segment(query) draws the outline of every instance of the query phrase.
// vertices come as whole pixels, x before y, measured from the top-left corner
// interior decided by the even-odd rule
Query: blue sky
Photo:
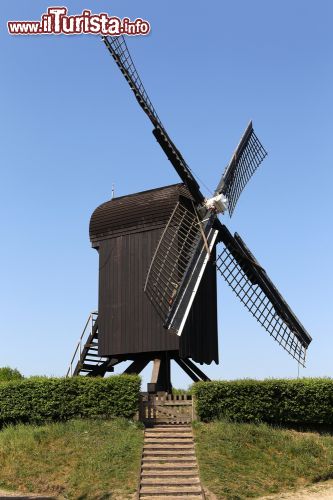
[[[256,0],[189,2],[66,1],[70,14],[78,14],[85,8],[122,17],[143,17],[151,22],[150,36],[128,39],[128,45],[146,88],[167,130],[191,167],[210,189],[214,188],[249,119],[253,119],[255,130],[270,154],[242,195],[232,220],[225,216],[223,220],[232,231],[238,231],[278,287],[313,338],[308,353],[307,370],[300,369],[300,376],[332,376],[333,329],[332,324],[332,157],[331,153],[333,100],[332,39],[333,4],[329,0],[268,2]],[[88,232],[89,218],[95,207],[110,198],[113,182],[118,196],[177,182],[178,178],[151,134],[151,125],[138,106],[116,66],[98,37],[88,35],[16,37],[7,34],[6,21],[13,19],[38,19],[50,4],[44,1],[25,2],[12,0],[3,2],[1,12],[1,190],[0,305],[2,318],[0,364],[16,367],[24,374],[64,375],[88,312],[97,308],[98,255],[90,246]],[[219,284],[219,326],[220,364],[204,368],[210,378],[277,377],[297,377],[297,365],[248,314],[222,280]],[[186,387],[189,380],[175,369],[175,385]]]

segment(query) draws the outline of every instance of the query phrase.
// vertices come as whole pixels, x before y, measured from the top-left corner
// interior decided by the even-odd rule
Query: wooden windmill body
[[[166,390],[171,388],[170,373],[170,360],[175,360],[191,377],[193,366],[189,358],[200,364],[209,364],[213,361],[218,362],[217,298],[216,289],[216,268],[212,260],[207,266],[181,336],[165,330],[158,314],[144,292],[143,286],[148,268],[164,228],[175,206],[179,201],[190,208],[191,204],[190,194],[182,183],[113,199],[98,207],[92,215],[90,225],[90,237],[93,247],[99,252],[99,272],[98,327],[99,333],[98,354],[122,361],[132,360],[133,362],[128,372],[138,373],[152,360],[158,366],[157,389]],[[194,379],[206,378],[199,369]]]

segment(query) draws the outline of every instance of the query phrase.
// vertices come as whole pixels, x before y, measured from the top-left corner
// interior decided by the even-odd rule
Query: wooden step
[[[162,436],[165,435],[171,434],[175,436],[178,435],[187,434],[191,436],[193,436],[192,429],[173,430],[173,428],[166,428],[162,430],[154,431],[150,428],[145,430],[145,434]]]
[[[192,432],[192,428],[191,425],[171,424],[167,425],[156,425],[153,427],[147,427],[147,431],[152,432],[174,432],[172,433],[179,432]]]
[[[144,486],[140,488],[140,499],[142,495],[150,496],[152,495],[156,496],[165,495],[183,495],[181,496],[192,494],[202,495],[201,485],[190,486],[186,485],[182,486],[181,484],[176,486]]]
[[[175,448],[179,447],[180,448],[187,449],[191,447],[193,448],[194,447],[194,443],[193,441],[189,441],[181,442],[183,441],[174,440],[164,441],[163,439],[155,440],[150,440],[150,439],[145,441],[145,446],[151,447],[154,446],[158,447],[163,446],[164,449],[168,446],[171,448]]]
[[[157,432],[145,431],[145,438],[150,438],[159,439],[163,438],[164,439],[174,438],[181,439],[193,439],[193,435],[192,432],[176,432],[178,433],[167,431],[169,432]]]
[[[200,484],[199,478],[197,476],[196,478],[192,477],[186,478],[187,477],[175,477],[161,477],[147,478],[145,477],[141,479],[141,487],[148,486],[160,486],[164,487],[165,486],[169,487],[174,486],[195,486]]]
[[[147,450],[156,450],[160,449],[161,450],[165,449],[176,450],[185,450],[194,449],[194,447],[193,443],[180,443],[182,444],[176,443],[165,443],[164,445],[162,440],[160,443],[150,443],[144,444],[144,451]]]
[[[179,450],[194,450],[194,445],[193,443],[183,444],[177,444],[169,443],[163,444],[163,440],[159,443],[153,444],[144,444],[143,447],[143,451],[156,450],[174,450],[176,454],[178,449]]]
[[[165,449],[167,450],[144,450],[143,453],[143,458],[155,456],[156,457],[167,457],[171,458],[190,457],[192,456],[195,457],[194,450],[177,450],[176,452],[173,450]]]
[[[196,459],[194,454],[190,456],[186,455],[182,456],[178,456],[176,457],[171,455],[168,456],[150,455],[143,457],[143,462],[141,463],[146,464],[154,462],[158,462],[163,463],[161,462],[173,463],[177,464],[178,463],[184,463],[182,462],[188,463],[186,462],[192,463],[192,462],[196,464]]]
[[[153,435],[149,434],[150,435],[145,434],[145,441],[148,440],[155,440],[159,441],[163,440],[163,441],[167,442],[175,440],[179,441],[183,443],[187,441],[193,442],[193,436],[191,435],[178,435],[180,434],[169,435],[169,434],[165,436],[164,435],[152,434]]]
[[[172,416],[168,417],[162,417],[154,419],[155,424],[161,423],[166,424],[173,424],[174,420],[174,417]],[[174,425],[178,425],[179,423],[183,423],[185,424],[190,423],[191,420],[188,418],[179,418],[178,420],[178,424],[174,424]],[[143,417],[142,421],[145,423],[148,423],[152,420],[150,419],[146,419],[146,421]]]
[[[166,500],[179,500],[184,498],[184,495],[180,494],[181,495],[176,495],[168,494],[156,496],[152,495],[147,496],[143,495],[140,494],[140,500],[161,500],[165,499]],[[202,494],[198,495],[190,494],[192,495],[186,495],[186,500],[197,500],[203,498]]]
[[[198,477],[198,471],[196,467],[193,467],[187,470],[181,469],[177,470],[173,469],[166,469],[166,470],[162,468],[149,470],[143,469],[141,473],[141,478],[169,477],[185,478],[190,477]]]
[[[171,428],[167,427],[169,428],[159,429],[161,428],[156,429],[148,428],[145,429],[145,434],[164,435],[170,434],[175,435],[188,434],[193,435],[192,429],[190,428],[184,428],[176,430],[176,429],[172,427]]]
[[[177,471],[186,470],[190,471],[193,470],[197,470],[197,465],[195,460],[190,461],[185,459],[179,460],[175,462],[173,459],[173,461],[165,460],[163,462],[149,459],[142,462],[142,471],[149,471],[154,470],[158,471],[162,470],[169,471],[173,471],[176,473]]]
[[[156,435],[150,435],[145,434],[145,442],[152,441],[150,440],[168,442],[175,441],[183,443],[189,442],[193,442],[193,436],[189,435],[185,436],[176,434],[174,435],[168,435],[164,436]]]

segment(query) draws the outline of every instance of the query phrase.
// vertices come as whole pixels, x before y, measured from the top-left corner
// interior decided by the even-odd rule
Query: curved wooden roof
[[[172,185],[115,198],[104,203],[94,210],[90,220],[89,232],[91,242],[95,243],[99,241],[123,234],[148,230],[163,226],[169,218],[176,204],[180,198],[192,198],[183,183]]]

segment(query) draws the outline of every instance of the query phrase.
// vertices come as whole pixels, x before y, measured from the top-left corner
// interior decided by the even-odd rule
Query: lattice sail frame
[[[164,230],[160,239],[147,274],[144,290],[150,300],[163,321],[164,327],[173,331],[179,335],[181,334],[194,299],[210,255],[210,251],[214,245],[219,232],[212,228],[215,216],[209,217],[205,223],[201,223],[196,213],[189,210],[178,202]]]
[[[147,93],[135,66],[123,35],[115,37],[110,36],[106,37],[102,37],[102,39],[130,86],[140,104],[153,122],[155,126],[158,125],[163,128],[163,126],[151,101]]]
[[[237,234],[235,240],[223,225],[224,231],[230,238],[224,239],[225,247],[216,260],[217,269],[240,300],[254,317],[279,344],[296,360],[303,366],[305,366],[307,346],[311,343],[311,338],[272,283],[269,278]]]
[[[135,66],[127,46],[124,36],[122,35],[118,37],[102,37],[103,41],[116,63],[135,96],[139,104],[154,126],[153,134],[175,169],[182,180],[186,185],[194,199],[199,204],[204,202],[204,197],[194,176],[184,158],[171,139],[165,129],[147,93]]]
[[[231,217],[241,193],[248,182],[264,159],[267,155],[266,151],[253,130],[252,122],[250,122],[245,132],[224,173],[217,189],[215,193],[222,193],[228,198],[228,210]]]

